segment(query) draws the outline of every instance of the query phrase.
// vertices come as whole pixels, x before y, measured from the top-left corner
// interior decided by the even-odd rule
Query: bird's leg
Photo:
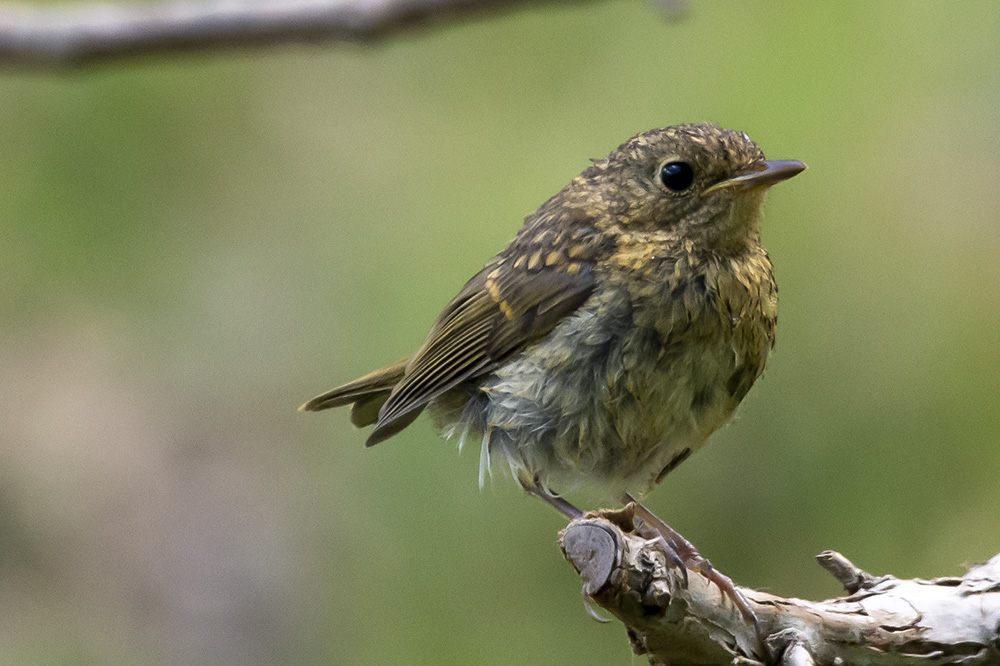
[[[753,625],[759,634],[759,626],[756,616],[743,595],[737,589],[731,579],[714,568],[710,562],[699,553],[692,543],[628,494],[624,494],[624,502],[633,504],[636,517],[640,518],[643,524],[636,527],[644,538],[659,539],[667,548],[668,557],[676,558],[675,563],[679,562],[686,578],[686,569],[688,568],[703,575],[712,583],[716,584],[722,593],[732,601],[746,622]]]
[[[537,476],[529,481],[520,478],[519,481],[526,492],[531,495],[537,496],[556,509],[570,520],[575,520],[583,517],[583,512],[562,497],[547,490],[539,481]]]
[[[538,477],[530,479],[518,478],[526,493],[539,497],[570,520],[575,520],[583,517],[584,513],[562,497],[548,490],[539,482]],[[581,591],[586,611],[591,618],[601,623],[607,623],[612,621],[601,616],[595,609],[592,601],[586,591],[586,584]]]

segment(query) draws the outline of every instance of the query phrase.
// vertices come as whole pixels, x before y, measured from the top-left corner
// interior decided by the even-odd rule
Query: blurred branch
[[[694,665],[768,664],[781,666],[855,664],[870,666],[964,665],[1000,663],[1000,555],[958,577],[904,580],[889,576],[875,577],[860,570],[840,554],[828,551],[819,556],[820,564],[844,585],[849,596],[818,602],[783,598],[740,587],[755,611],[761,627],[760,642],[754,630],[703,576],[692,573],[685,587],[681,573],[667,566],[662,549],[633,532],[630,513],[606,511],[571,523],[559,536],[563,552],[580,573],[584,583],[584,594],[624,623],[636,654],[647,654],[651,664]]]
[[[35,5],[0,5],[0,65],[45,68],[63,68],[146,55],[300,42],[341,41],[369,44],[417,28],[436,26],[452,20],[485,17],[502,11],[538,7],[542,0],[208,0],[170,2],[77,4],[42,7]],[[593,0],[545,0],[549,3],[581,3]]]

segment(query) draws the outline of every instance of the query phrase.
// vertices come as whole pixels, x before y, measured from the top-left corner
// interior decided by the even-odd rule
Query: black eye
[[[673,191],[678,192],[684,191],[692,185],[695,176],[692,167],[686,162],[676,161],[667,163],[661,168],[659,176],[664,186]]]

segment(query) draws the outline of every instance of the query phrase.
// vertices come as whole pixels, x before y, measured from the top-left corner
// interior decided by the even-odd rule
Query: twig
[[[826,666],[843,665],[886,666],[983,666],[1000,664],[1000,554],[961,577],[903,580],[890,576],[875,577],[857,568],[840,554],[827,551],[822,558],[825,567],[851,591],[850,596],[818,602],[779,597],[740,587],[756,614],[761,628],[760,636],[703,576],[691,573],[686,587],[680,574],[670,567],[657,541],[648,541],[632,531],[629,514],[606,511],[571,523],[561,534],[560,547],[584,578],[584,595],[624,622],[636,653],[648,655],[651,664],[689,665],[774,664],[781,666]]]
[[[300,42],[338,41],[372,43],[417,27],[424,28],[443,24],[447,20],[481,18],[497,12],[541,6],[540,0],[202,0],[148,3],[111,3],[49,6],[25,5],[0,5],[0,65],[53,69],[158,54]],[[583,3],[592,0],[545,0],[549,4]]]

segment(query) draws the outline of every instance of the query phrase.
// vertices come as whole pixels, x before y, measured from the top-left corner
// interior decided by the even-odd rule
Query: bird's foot
[[[760,635],[759,624],[755,614],[746,599],[735,586],[731,579],[713,567],[711,563],[699,553],[692,543],[633,498],[626,493],[624,501],[633,506],[636,530],[645,538],[659,540],[663,546],[670,563],[682,570],[685,586],[688,582],[687,569],[701,574],[718,587],[725,597],[729,598],[741,614],[746,623],[754,626],[758,636]]]

